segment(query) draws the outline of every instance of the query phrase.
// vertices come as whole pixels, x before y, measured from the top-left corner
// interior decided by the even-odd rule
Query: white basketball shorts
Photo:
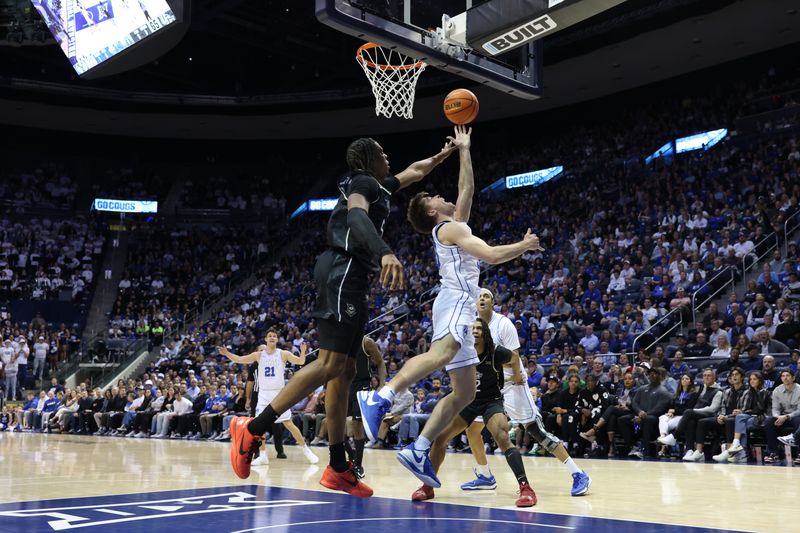
[[[472,325],[475,320],[477,312],[475,300],[469,293],[446,288],[442,288],[435,300],[433,307],[433,341],[441,339],[451,334],[460,346],[458,352],[446,367],[447,371],[478,364],[479,360],[474,345],[474,338],[472,334]]]
[[[267,407],[280,391],[280,389],[276,390],[258,390],[258,400],[256,408],[256,417]],[[291,411],[287,410],[278,417],[275,423],[280,423],[291,420]]]

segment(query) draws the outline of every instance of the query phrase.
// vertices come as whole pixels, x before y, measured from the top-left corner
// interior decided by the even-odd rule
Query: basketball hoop
[[[390,118],[394,115],[408,119],[413,118],[413,105],[417,80],[427,65],[410,57],[375,43],[368,42],[357,49],[356,59],[361,66],[371,84],[376,101],[375,111],[376,115]]]

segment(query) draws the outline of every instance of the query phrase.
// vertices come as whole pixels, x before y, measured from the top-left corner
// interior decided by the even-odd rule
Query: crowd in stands
[[[707,439],[715,435],[726,444],[727,459],[742,460],[749,431],[763,426],[771,462],[783,451],[775,439],[800,421],[799,387],[794,387],[800,337],[798,318],[800,258],[796,241],[783,244],[759,266],[760,271],[745,277],[744,271],[776,241],[767,238],[800,208],[798,140],[790,135],[759,138],[743,144],[733,139],[710,150],[679,155],[646,167],[628,162],[678,136],[717,127],[732,121],[749,91],[739,85],[723,93],[623,111],[614,122],[547,140],[532,148],[481,146],[480,127],[473,136],[475,174],[480,188],[502,175],[560,163],[568,167],[563,178],[535,189],[476,198],[471,223],[475,233],[496,244],[518,239],[529,226],[537,231],[547,252],[533,252],[484,274],[482,282],[494,292],[497,310],[514,321],[530,379],[548,426],[577,454],[665,456],[682,440],[687,461],[703,458]],[[189,324],[183,336],[165,340],[162,356],[143,377],[109,392],[45,390],[35,407],[64,395],[48,426],[64,431],[218,439],[225,436],[225,416],[241,411],[245,370],[217,356],[215,347],[226,343],[235,354],[253,351],[268,327],[278,326],[284,348],[296,351],[303,340],[318,348],[313,317],[313,261],[325,244],[319,233],[325,217],[311,214],[286,226],[294,241],[278,262],[261,268],[256,283],[238,292],[229,306],[207,323]],[[168,322],[230,279],[238,260],[258,254],[254,235],[241,239],[178,231],[155,233],[134,249],[115,309],[111,329],[136,336],[139,320]],[[408,289],[391,293],[372,290],[370,333],[383,351],[390,378],[410,358],[427,350],[430,342],[431,302],[437,277],[429,237],[411,232],[398,208],[384,235],[405,266]],[[415,439],[424,420],[449,383],[443,370],[425,378],[403,397],[382,430],[385,443]],[[236,209],[259,202],[258,188],[232,196],[212,181],[208,187],[193,187],[189,202]],[[298,424],[314,443],[324,442],[324,389],[293,408]],[[701,309],[701,321],[692,324],[692,297],[714,293],[732,276],[746,288],[730,291],[727,304]],[[426,187],[453,197],[455,167],[445,165],[429,178]],[[681,334],[647,350],[661,332],[649,328],[673,310]],[[184,407],[167,423],[161,415],[179,400]],[[521,428],[514,436],[523,446],[528,440]],[[102,415],[80,418],[82,410]],[[773,390],[769,403],[761,389]]]
[[[3,218],[0,223],[0,302],[7,302],[12,299],[50,300],[59,299],[76,300],[88,293],[97,272],[105,241],[105,236],[98,223],[92,219],[79,218],[68,220],[33,219],[15,220]]]

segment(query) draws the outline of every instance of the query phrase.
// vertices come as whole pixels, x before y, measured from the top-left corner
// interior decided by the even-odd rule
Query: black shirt
[[[391,205],[390,201],[391,195],[399,189],[400,183],[394,175],[387,176],[381,183],[373,177],[365,174],[351,174],[345,176],[338,184],[340,195],[338,202],[330,217],[327,228],[327,243],[329,247],[338,252],[352,257],[362,272],[378,272],[378,262],[369,249],[354,240],[351,235],[347,221],[348,210],[347,205],[347,198],[352,194],[357,193],[363,195],[370,204],[368,215],[379,234],[383,235],[384,227],[390,213]]]
[[[503,397],[501,390],[504,384],[503,365],[509,362],[512,356],[512,352],[501,346],[496,346],[493,354],[486,354],[485,352],[479,355],[480,361],[476,368],[478,385],[476,391],[475,401],[480,401],[497,400]]]

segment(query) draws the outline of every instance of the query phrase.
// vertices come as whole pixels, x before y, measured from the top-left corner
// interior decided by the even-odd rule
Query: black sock
[[[515,446],[507,450],[504,455],[505,455],[507,462],[514,474],[520,484],[528,482],[520,452]]]
[[[274,446],[278,454],[284,454],[283,439],[283,427],[282,423],[273,423],[271,431],[272,433]]]
[[[345,472],[348,468],[347,459],[346,459],[344,443],[338,443],[329,446],[330,460],[330,466],[337,472]]]
[[[346,439],[343,445],[348,458],[355,466],[356,457],[356,453],[354,449],[350,446],[349,439]]]
[[[261,413],[248,424],[248,429],[250,433],[256,436],[262,436],[271,428],[278,416],[272,406],[268,405]]]
[[[357,467],[362,465],[363,454],[365,442],[365,439],[354,440],[355,446],[355,458],[353,462]]]

